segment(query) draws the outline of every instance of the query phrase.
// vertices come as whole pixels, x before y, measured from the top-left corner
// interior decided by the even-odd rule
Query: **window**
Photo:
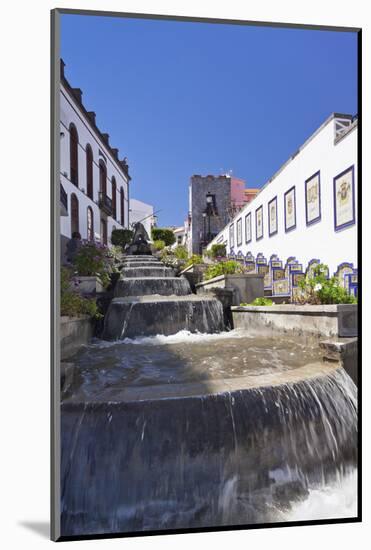
[[[124,212],[125,204],[125,200],[124,191],[122,187],[121,186],[120,193],[120,205],[121,217],[120,222],[123,227],[125,224],[125,216]]]
[[[94,241],[94,222],[93,211],[91,207],[87,207],[87,237],[88,241]]]
[[[116,193],[117,186],[116,185],[116,181],[114,177],[112,177],[112,216],[115,220],[117,218]]]
[[[101,242],[105,245],[107,245],[107,223],[105,219],[101,219]]]
[[[104,196],[108,195],[107,194],[107,173],[106,166],[102,160],[100,160],[99,163],[99,173],[100,177],[99,181],[100,185],[99,189],[101,194]]]
[[[79,232],[79,202],[76,195],[73,193],[71,196],[71,235],[76,232]]]
[[[87,190],[87,194],[89,198],[93,199],[93,155],[92,150],[90,145],[88,144],[86,148],[86,168]]]
[[[78,142],[79,142],[78,138],[78,134],[75,126],[71,123],[69,128],[70,142],[70,179],[72,183],[78,186]]]

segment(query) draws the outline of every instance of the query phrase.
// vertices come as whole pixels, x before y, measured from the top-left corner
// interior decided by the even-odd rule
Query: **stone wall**
[[[208,218],[204,219],[202,215],[207,206],[206,197],[208,193],[215,195],[215,203],[217,215],[210,216],[210,232],[214,235],[220,232],[229,221],[228,212],[231,202],[230,177],[225,175],[217,176],[209,175],[207,176],[193,175],[190,181],[190,201],[191,223],[191,238],[189,244],[189,251],[195,254],[199,254],[201,250],[201,241],[203,240],[205,231],[208,232]]]
[[[251,333],[267,334],[280,333],[290,333],[294,335],[308,335],[319,338],[334,337],[352,337],[357,336],[357,304],[339,304],[337,305],[307,305],[303,306],[291,305],[256,306],[232,307],[232,312],[234,328],[242,328],[247,330]]]
[[[94,326],[92,319],[88,316],[83,316],[76,318],[62,316],[60,322],[60,336],[61,356],[61,360],[64,360],[73,356],[83,345],[87,345],[93,336]]]

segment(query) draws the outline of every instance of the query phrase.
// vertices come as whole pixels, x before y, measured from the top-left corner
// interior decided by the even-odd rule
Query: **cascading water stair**
[[[171,345],[146,344],[144,339],[128,340],[137,336],[170,335],[185,329],[191,332],[223,332],[223,310],[219,300],[192,295],[187,279],[175,277],[173,271],[151,256],[130,256],[123,261],[121,274],[105,319],[104,338],[110,340],[128,339],[124,342],[104,343],[101,348],[89,350],[94,357],[76,360],[81,381],[61,406],[61,534],[72,536],[165,529],[180,529],[286,521],[284,514],[292,505],[305,499],[312,488],[325,487],[332,479],[339,479],[357,464],[357,390],[350,378],[338,364],[316,362],[288,370],[288,361],[281,367],[275,366],[277,350],[272,340],[266,344],[271,350],[260,357],[261,369],[249,370],[259,352],[255,338],[248,337],[231,343],[228,359],[221,353],[221,342],[227,335],[210,336],[215,342],[211,351],[203,352],[194,368],[188,351],[178,351]],[[237,361],[243,370],[239,376],[232,377],[233,366]],[[205,361],[211,366],[205,378]]]
[[[111,340],[156,335],[170,335],[186,329],[191,332],[212,333],[224,331],[223,311],[221,303],[215,298],[193,295],[187,279],[176,277],[173,269],[165,266],[162,262],[152,256],[127,256],[121,266],[121,276],[115,287],[114,297],[110,304],[105,318],[103,339]]]

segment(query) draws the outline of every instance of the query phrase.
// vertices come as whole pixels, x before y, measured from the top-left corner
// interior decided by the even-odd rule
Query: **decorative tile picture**
[[[277,197],[274,197],[268,204],[268,218],[269,236],[271,236],[277,233],[278,229],[277,208]]]
[[[242,218],[239,218],[237,221],[236,225],[237,229],[237,246],[241,246],[242,244]]]
[[[263,206],[260,206],[255,212],[256,232],[256,240],[260,240],[263,236]]]
[[[245,241],[247,245],[252,240],[251,229],[251,213],[248,213],[245,217]]]
[[[321,218],[321,208],[320,185],[320,170],[313,175],[305,181],[305,195],[306,217],[306,224],[310,225],[320,220]]]
[[[334,215],[335,231],[337,231],[354,224],[355,222],[355,208],[354,185],[354,165],[345,170],[334,178]]]
[[[229,234],[230,248],[233,248],[234,246],[234,224],[231,224],[229,230]]]
[[[296,228],[296,202],[295,185],[285,193],[284,198],[284,203],[285,225],[285,231],[287,232],[292,230]]]

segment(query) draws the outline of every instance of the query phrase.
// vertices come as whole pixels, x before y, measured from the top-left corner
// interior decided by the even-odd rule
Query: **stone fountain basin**
[[[139,267],[126,267],[125,265],[121,271],[121,275],[124,277],[134,278],[135,277],[141,278],[142,277],[149,277],[153,278],[158,277],[174,277],[174,269],[170,268],[169,268],[162,265],[158,266],[154,266],[148,267],[143,266]]]
[[[86,534],[257,523],[276,520],[273,510],[305,495],[309,483],[329,478],[348,464],[356,462],[357,437],[355,421],[354,386],[343,370],[336,365],[318,362],[285,372],[255,376],[219,379],[187,384],[167,384],[143,387],[127,387],[109,395],[95,395],[87,399],[71,398],[62,403],[62,535]]]
[[[151,295],[187,295],[191,294],[191,289],[188,280],[184,278],[172,277],[160,277],[130,278],[126,277],[118,280],[115,287],[114,296],[119,297]]]
[[[193,295],[175,296],[147,295],[149,296],[130,296],[123,298],[114,298],[110,304],[104,322],[103,338],[110,340],[154,335],[158,334],[167,335],[174,334],[182,330],[193,332],[214,333],[224,331],[223,311],[221,303],[213,298]]]

